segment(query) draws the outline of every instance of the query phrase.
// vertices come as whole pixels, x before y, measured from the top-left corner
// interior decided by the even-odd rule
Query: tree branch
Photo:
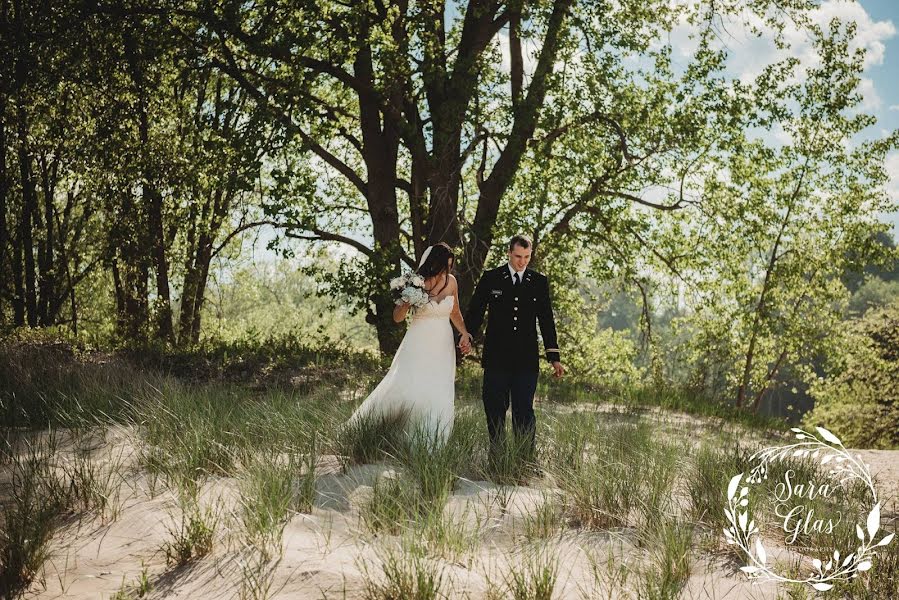
[[[672,204],[665,205],[652,203],[630,193],[613,190],[598,190],[595,195],[597,196],[616,197],[628,200],[657,210],[668,211],[681,209],[686,202],[682,197]]]
[[[319,144],[299,126],[279,107],[275,106],[270,97],[247,79],[244,73],[237,63],[236,59],[231,51],[227,46],[224,36],[219,32],[222,48],[226,55],[227,64],[213,58],[212,61],[220,68],[226,72],[232,77],[251,95],[264,106],[270,109],[273,114],[289,132],[297,134],[301,139],[308,146],[328,164],[334,168],[351,182],[360,192],[365,197],[369,196],[366,182],[354,171],[333,154]]]
[[[265,220],[261,221],[257,221],[248,223],[243,223],[230,232],[218,246],[213,249],[211,256],[214,257],[225,247],[230,240],[240,233],[246,230],[263,225],[268,225],[277,226],[277,223],[269,220]]]
[[[285,234],[289,238],[316,241],[335,241],[343,243],[352,247],[361,253],[369,257],[374,257],[374,251],[358,241],[343,235],[327,232],[317,228],[308,228],[295,224],[280,224],[279,226],[286,229]],[[290,228],[304,229],[311,232],[312,235],[297,234],[290,231]]]

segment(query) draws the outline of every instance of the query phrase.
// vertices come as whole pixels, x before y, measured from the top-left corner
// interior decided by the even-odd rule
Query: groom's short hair
[[[516,245],[517,245],[523,248],[530,248],[532,244],[531,239],[527,235],[521,234],[517,234],[512,237],[509,242],[508,247],[509,251],[512,251]]]

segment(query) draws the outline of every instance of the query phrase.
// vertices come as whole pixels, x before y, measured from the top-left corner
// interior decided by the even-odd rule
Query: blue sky
[[[862,47],[866,50],[864,72],[861,77],[862,111],[877,117],[877,123],[860,134],[856,141],[884,136],[899,128],[899,0],[821,0],[810,16],[819,25],[826,26],[833,18],[856,23],[855,47]],[[785,38],[791,46],[786,50],[778,50],[771,41],[772,34],[759,37],[750,32],[743,20],[747,18],[764,31],[769,28],[747,10],[739,17],[729,18],[726,27],[727,34],[721,37],[727,48],[729,74],[749,82],[766,65],[790,55],[800,58],[800,64],[808,66],[816,62],[816,54],[806,33],[789,27],[785,31]],[[697,43],[689,38],[695,28],[684,23],[674,26],[670,40],[685,62],[691,59]],[[888,155],[885,166],[892,178],[886,189],[894,200],[899,200],[899,150]],[[893,224],[893,235],[899,239],[899,211],[881,216]],[[672,0],[676,2],[689,2],[689,0]]]
[[[885,35],[881,42],[884,47],[882,63],[869,66],[867,71],[873,84],[876,105],[872,111],[878,118],[877,129],[891,131],[899,128],[899,0],[862,0],[860,4],[873,21],[892,25],[892,35]],[[893,179],[889,189],[895,198],[899,198],[899,153],[892,153],[887,162],[887,167],[891,171]],[[899,214],[893,214],[888,217],[893,223],[894,236],[899,238]]]
[[[864,0],[860,3],[874,21],[889,23],[893,25],[894,34],[882,40],[884,47],[884,58],[883,63],[870,66],[868,71],[882,104],[875,112],[882,127],[891,130],[899,128],[899,30],[899,0]]]

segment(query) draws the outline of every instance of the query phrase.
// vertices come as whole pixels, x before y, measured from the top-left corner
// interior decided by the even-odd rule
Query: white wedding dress
[[[376,419],[398,414],[405,409],[409,411],[408,429],[423,431],[431,442],[446,443],[452,430],[454,414],[454,392],[456,361],[453,332],[449,318],[456,298],[451,294],[438,301],[431,301],[414,311],[412,320],[385,377],[354,412],[346,424],[352,425],[365,417]]]

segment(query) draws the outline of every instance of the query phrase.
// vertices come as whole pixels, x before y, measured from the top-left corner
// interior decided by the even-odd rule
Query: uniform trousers
[[[535,455],[535,439],[536,419],[533,407],[533,400],[536,389],[539,371],[533,370],[520,370],[496,368],[485,368],[483,378],[482,395],[487,421],[492,456],[497,456],[505,441],[505,419],[506,413],[511,405],[513,430],[519,438],[526,438],[531,457]]]

